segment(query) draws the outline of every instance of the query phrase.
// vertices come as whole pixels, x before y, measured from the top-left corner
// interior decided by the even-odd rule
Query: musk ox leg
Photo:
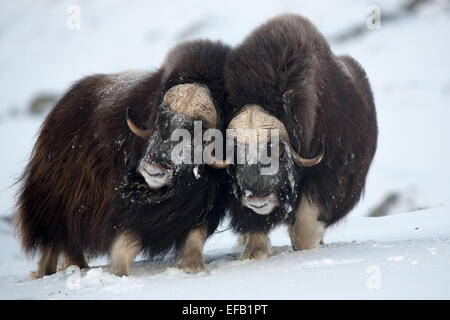
[[[205,272],[206,270],[203,259],[203,247],[207,237],[207,225],[205,224],[190,231],[187,237],[184,245],[181,251],[178,259],[174,267],[181,269],[187,273],[192,273]]]
[[[241,257],[242,260],[251,259],[265,259],[271,256],[272,254],[269,238],[267,234],[262,232],[256,233],[250,232],[247,236],[247,244],[245,249]]]
[[[114,274],[118,276],[128,276],[130,271],[131,264],[135,258],[142,248],[141,241],[135,236],[127,232],[124,232],[117,236],[113,243],[110,254],[111,264],[110,270]]]
[[[58,256],[61,251],[52,245],[48,245],[41,249],[41,257],[38,266],[38,270],[31,273],[32,279],[38,279],[44,276],[49,275],[56,273],[57,269]]]
[[[289,231],[292,247],[293,245],[294,250],[303,250],[312,249],[320,243],[323,243],[323,237],[325,230],[325,223],[318,221],[319,207],[314,204],[305,196],[303,196],[299,206],[297,209],[295,217],[295,223],[289,227]]]
[[[243,234],[239,236],[238,243],[239,246],[244,246],[247,242],[248,238],[248,234]]]
[[[60,270],[63,270],[67,268],[72,265],[78,266],[80,269],[87,268],[89,267],[87,263],[84,258],[84,256],[82,252],[64,252],[63,255],[63,260],[62,265]]]

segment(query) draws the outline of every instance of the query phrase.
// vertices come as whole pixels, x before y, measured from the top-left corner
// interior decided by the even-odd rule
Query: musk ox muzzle
[[[244,195],[241,198],[241,205],[250,209],[254,212],[261,215],[265,215],[270,214],[278,205],[279,207],[279,202],[278,197],[274,193],[270,193],[270,194],[266,196],[262,196]]]
[[[137,170],[144,178],[147,183],[151,189],[156,190],[161,188],[165,186],[170,186],[172,182],[173,171],[162,166],[157,164],[153,164],[146,161],[141,161],[139,165]]]

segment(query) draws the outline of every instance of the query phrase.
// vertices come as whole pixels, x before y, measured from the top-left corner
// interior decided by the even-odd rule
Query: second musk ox
[[[204,270],[202,252],[205,239],[214,232],[225,210],[223,198],[216,195],[223,193],[226,187],[220,172],[202,164],[175,164],[171,158],[171,151],[177,142],[171,140],[171,133],[177,129],[184,129],[192,134],[195,121],[201,121],[203,128],[221,128],[223,124],[222,107],[225,99],[222,78],[224,62],[230,48],[219,42],[200,40],[177,45],[168,55],[161,68],[154,73],[130,72],[107,75],[103,74],[86,77],[74,85],[61,99],[47,117],[41,128],[31,159],[22,176],[18,202],[17,228],[27,254],[39,252],[41,256],[35,277],[56,273],[58,257],[63,256],[63,266],[74,265],[88,267],[83,254],[109,254],[111,261],[111,271],[117,275],[129,275],[131,263],[140,251],[150,257],[160,257],[174,248],[178,255],[176,266],[187,272],[195,273]]]
[[[272,19],[255,30],[228,55],[225,67],[225,83],[228,94],[226,109],[228,129],[254,129],[279,130],[279,170],[273,175],[261,175],[262,163],[229,165],[228,170],[233,180],[233,192],[230,192],[229,209],[232,225],[247,243],[242,258],[265,258],[271,254],[268,232],[281,223],[288,223],[291,242],[294,249],[312,249],[323,240],[325,229],[345,216],[359,200],[364,189],[366,176],[375,153],[377,142],[377,122],[373,96],[365,73],[361,66],[350,56],[334,56],[327,42],[311,22],[299,15],[283,15]],[[260,145],[272,143],[266,134],[257,139]],[[239,143],[246,143],[244,138]]]

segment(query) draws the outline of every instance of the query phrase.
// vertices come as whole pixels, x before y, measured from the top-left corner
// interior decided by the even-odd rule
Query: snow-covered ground
[[[179,299],[388,299],[449,298],[450,242],[449,234],[450,217],[448,210],[433,209],[426,211],[378,218],[352,217],[343,225],[330,231],[324,240],[327,244],[310,251],[292,251],[285,228],[280,228],[272,233],[274,256],[262,261],[238,260],[243,248],[235,246],[235,237],[229,233],[218,234],[206,246],[204,256],[208,272],[189,276],[173,266],[173,256],[160,263],[135,262],[130,276],[120,278],[110,274],[103,258],[91,263],[91,269],[78,272],[74,270],[65,271],[37,280],[30,280],[28,272],[32,266],[19,257],[0,266],[0,298],[8,299]],[[11,256],[17,251],[15,244],[11,243]]]
[[[236,247],[236,237],[228,231],[216,235],[206,243],[205,252],[208,273],[187,275],[173,267],[173,256],[160,263],[135,262],[130,277],[119,278],[108,273],[107,262],[103,257],[92,261],[90,270],[63,272],[38,280],[31,280],[28,272],[36,268],[36,260],[26,260],[8,222],[0,220],[0,299],[77,299],[93,298],[210,299],[389,298],[450,298],[450,152],[448,147],[450,110],[450,1],[431,1],[414,12],[382,24],[379,30],[369,30],[344,42],[331,41],[334,53],[353,55],[366,70],[372,85],[376,101],[380,133],[378,150],[368,178],[365,197],[358,207],[341,223],[327,232],[324,245],[310,251],[293,252],[285,228],[276,229],[271,236],[275,256],[263,261],[239,261],[241,247]],[[15,186],[11,186],[25,165],[43,116],[29,116],[26,111],[33,96],[43,92],[63,93],[73,81],[87,74],[134,69],[154,69],[160,64],[168,50],[179,41],[201,37],[220,39],[233,45],[238,43],[255,27],[270,17],[286,12],[300,13],[310,18],[330,40],[358,25],[365,25],[371,1],[227,1],[223,3],[212,1],[169,1],[153,5],[148,1],[29,1],[1,2],[0,7],[0,160],[0,218],[13,214]],[[399,200],[389,208],[390,216],[370,218],[366,215],[393,192]],[[67,29],[67,7],[76,3],[81,10],[80,30]],[[382,15],[397,12],[404,2],[376,1]]]

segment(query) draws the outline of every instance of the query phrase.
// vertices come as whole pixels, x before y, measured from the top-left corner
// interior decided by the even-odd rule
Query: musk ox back
[[[226,110],[228,127],[279,130],[279,170],[273,175],[261,175],[261,164],[243,164],[231,165],[228,170],[233,180],[229,203],[229,210],[235,231],[249,237],[243,258],[263,258],[271,254],[267,234],[276,225],[283,222],[288,224],[293,248],[298,249],[312,249],[322,240],[325,229],[346,215],[360,199],[368,170],[376,150],[377,138],[377,125],[374,101],[366,74],[359,64],[351,57],[334,55],[325,39],[308,20],[298,15],[283,15],[272,19],[255,30],[229,54],[225,68],[225,82],[228,95]],[[265,144],[271,142],[263,139]]]
[[[72,264],[87,268],[83,253],[110,254],[112,272],[118,275],[126,275],[135,256],[142,251],[149,257],[160,257],[172,249],[178,253],[177,267],[189,272],[197,272],[204,269],[202,254],[203,243],[214,231],[223,215],[225,203],[217,196],[226,186],[220,172],[200,164],[193,173],[193,166],[172,163],[166,156],[173,144],[168,138],[174,129],[191,129],[194,121],[202,121],[205,127],[214,126],[219,129],[223,126],[222,109],[224,98],[222,70],[229,48],[221,43],[204,40],[185,43],[175,47],[169,54],[161,69],[153,73],[131,72],[109,75],[95,75],[82,79],[65,94],[49,114],[43,123],[30,160],[22,176],[18,198],[17,229],[21,237],[24,250],[31,255],[39,251],[41,255],[36,278],[56,272],[58,256],[62,253],[65,267]],[[209,106],[209,112],[203,112],[205,100]],[[177,102],[175,96],[183,100]]]

